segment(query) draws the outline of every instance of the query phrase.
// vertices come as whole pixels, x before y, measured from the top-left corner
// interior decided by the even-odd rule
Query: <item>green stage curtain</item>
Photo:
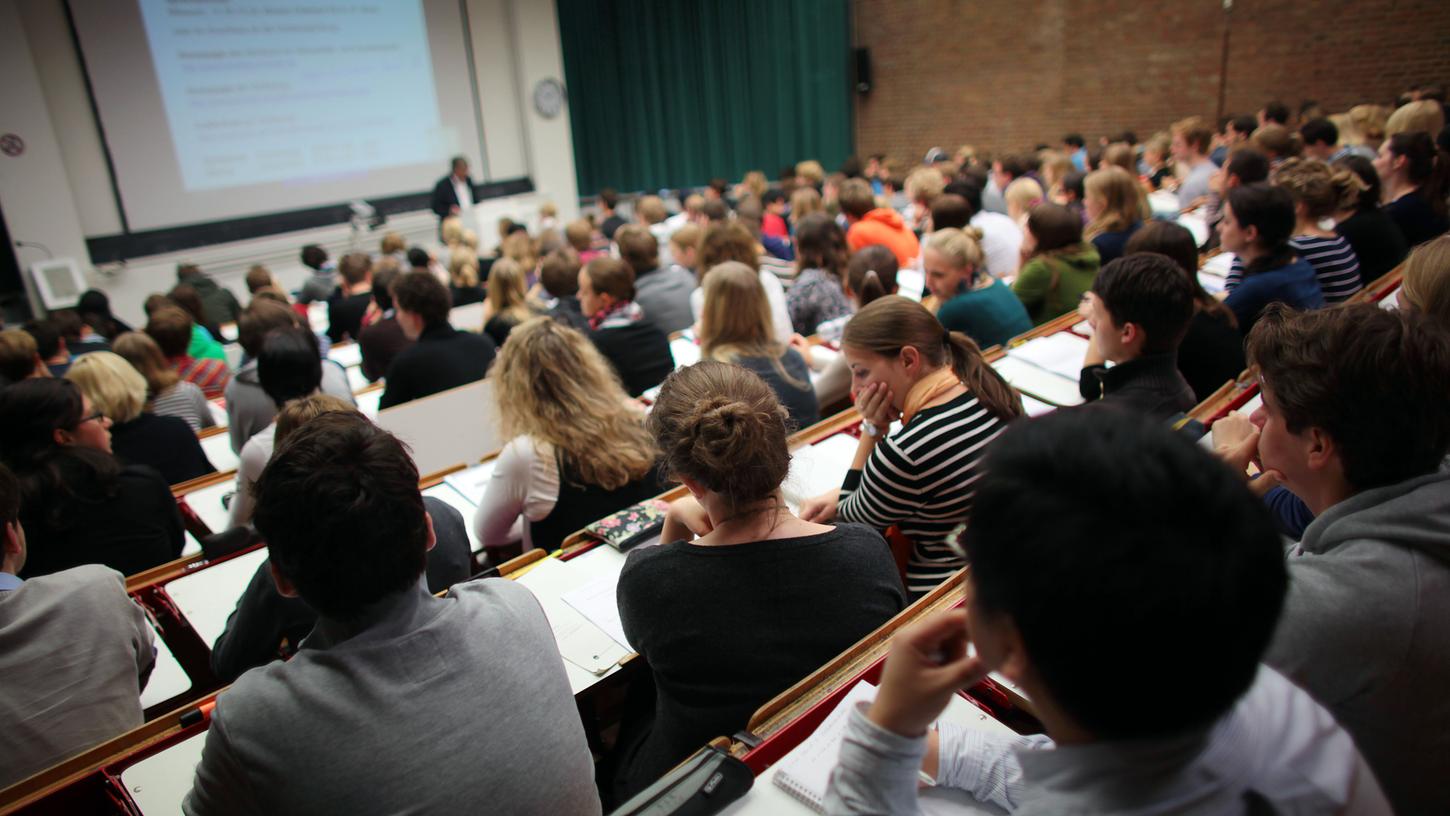
[[[760,169],[773,181],[781,167],[814,157],[832,171],[852,152],[852,74],[848,0],[557,0],[579,190],[586,197],[605,187],[635,191],[703,185],[715,176],[737,181],[746,171]]]

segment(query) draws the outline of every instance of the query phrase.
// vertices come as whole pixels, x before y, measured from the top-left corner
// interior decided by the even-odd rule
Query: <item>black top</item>
[[[1142,225],[1141,222],[1135,222],[1125,230],[1102,233],[1092,238],[1091,242],[1098,252],[1100,260],[1100,266],[1104,266],[1112,260],[1122,257],[1127,243],[1130,239]]]
[[[1190,386],[1197,402],[1201,402],[1227,382],[1237,377],[1247,367],[1242,335],[1223,315],[1201,310],[1195,313],[1178,351],[1177,368]]]
[[[329,302],[328,310],[329,322],[327,337],[335,344],[346,338],[356,339],[360,332],[362,320],[372,300],[371,292],[357,294],[345,295]]]
[[[637,396],[661,382],[675,368],[667,337],[658,327],[647,321],[639,321],[625,326],[601,329],[590,333],[591,338],[599,350],[612,364],[619,376],[627,393],[631,396]]]
[[[416,343],[397,354],[387,372],[386,389],[380,401],[380,408],[386,408],[483,379],[496,354],[495,344],[488,337],[455,330],[451,325],[445,323],[425,330]]]
[[[659,494],[665,487],[657,470],[653,467],[642,477],[615,490],[607,490],[599,486],[584,484],[570,461],[560,453],[556,459],[559,470],[559,490],[556,502],[550,513],[541,520],[528,522],[531,543],[536,548],[552,551],[560,547],[565,537],[600,519]]]
[[[623,629],[630,643],[650,666],[657,690],[653,716],[626,720],[621,741],[621,787],[637,791],[714,737],[741,731],[757,708],[815,670],[890,619],[906,605],[906,597],[890,549],[880,534],[866,526],[842,523],[824,534],[719,547],[700,546],[680,542],[632,550],[620,575],[617,596]]]
[[[517,318],[506,314],[499,314],[490,318],[484,325],[484,331],[497,346],[502,346],[515,326],[520,322]]]
[[[548,310],[546,314],[550,317],[562,323],[585,333],[589,332],[588,320],[582,314],[582,310],[577,296],[569,295],[558,299],[555,305]]]
[[[302,599],[284,597],[278,592],[267,562],[258,568],[228,619],[224,630],[212,648],[211,668],[223,682],[230,683],[247,670],[279,658],[284,640],[292,652],[316,624],[318,614]],[[439,499],[424,496],[425,508],[432,518],[437,541],[427,556],[426,575],[429,592],[436,593],[468,579],[471,574],[471,552],[464,521],[458,510]]]
[[[66,457],[60,460],[64,481],[77,495],[66,497],[53,494],[21,506],[20,518],[28,539],[28,556],[21,577],[45,575],[84,564],[100,563],[128,576],[178,558],[184,545],[184,531],[176,501],[164,479],[149,466],[126,465],[108,490],[97,482],[90,469]]]
[[[482,302],[486,299],[486,292],[482,286],[473,286],[465,287],[449,286],[453,307],[467,305]]]
[[[614,234],[618,229],[628,223],[625,219],[616,214],[612,214],[603,221],[600,228],[601,233],[609,240],[613,240]]]
[[[779,368],[767,357],[741,357],[732,361],[760,376],[772,389],[781,403],[788,411],[795,430],[810,426],[819,420],[819,406],[810,377],[810,370],[799,353],[794,348],[787,348],[778,362]],[[783,369],[791,379],[785,378],[779,369]]]
[[[113,453],[127,464],[146,465],[155,468],[168,483],[173,485],[201,476],[216,472],[201,446],[198,438],[186,421],[178,417],[144,413],[132,421],[114,425],[111,429]]]
[[[1336,232],[1348,241],[1358,259],[1363,283],[1370,284],[1396,267],[1406,257],[1408,250],[1403,233],[1389,215],[1379,208],[1359,209],[1335,227]]]
[[[1170,353],[1143,356],[1108,368],[1102,365],[1084,367],[1080,375],[1080,391],[1085,400],[1098,401],[1104,406],[1125,408],[1153,418],[1166,420],[1194,408],[1197,403],[1192,389],[1176,366],[1175,355]]]
[[[1383,206],[1383,210],[1401,230],[1407,245],[1411,248],[1437,237],[1450,229],[1450,219],[1445,215],[1436,213],[1417,189]]]
[[[361,330],[358,340],[362,356],[361,367],[366,378],[371,382],[375,382],[386,374],[395,357],[403,350],[412,345],[412,341],[407,338],[395,317],[389,316]]]

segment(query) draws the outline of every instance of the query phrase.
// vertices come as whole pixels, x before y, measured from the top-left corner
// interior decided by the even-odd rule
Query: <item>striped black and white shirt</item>
[[[848,473],[839,499],[837,518],[841,521],[863,523],[884,531],[894,524],[914,544],[907,566],[907,591],[914,596],[925,594],[967,563],[947,542],[948,534],[968,518],[981,469],[979,464],[989,444],[1007,427],[969,392],[944,404],[919,411],[909,425],[878,442],[862,470]]]
[[[1357,256],[1349,242],[1337,235],[1331,238],[1315,236],[1294,236],[1289,243],[1296,253],[1313,267],[1326,303],[1331,305],[1345,301],[1364,287]],[[1241,258],[1235,257],[1225,283],[1225,291],[1232,291],[1243,278],[1245,268]]]
[[[193,431],[216,425],[208,402],[200,388],[191,382],[180,380],[175,384],[155,397],[152,402],[151,412],[159,416],[174,416],[184,419],[191,427]]]

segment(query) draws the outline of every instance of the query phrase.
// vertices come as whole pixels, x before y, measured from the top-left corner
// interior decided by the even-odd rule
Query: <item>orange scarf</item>
[[[907,425],[918,412],[944,394],[961,384],[956,372],[948,365],[940,368],[920,380],[911,387],[904,401],[901,420],[903,426]]]

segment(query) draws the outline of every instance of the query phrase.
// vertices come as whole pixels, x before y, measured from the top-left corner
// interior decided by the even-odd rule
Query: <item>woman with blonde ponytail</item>
[[[1020,397],[984,360],[976,344],[961,332],[948,332],[922,305],[893,294],[876,300],[861,309],[846,327],[841,348],[850,366],[857,407],[863,418],[858,450],[842,489],[803,502],[800,517],[817,522],[836,520],[864,523],[882,531],[894,526],[913,544],[906,570],[907,589],[914,597],[925,593],[966,564],[947,539],[954,528],[967,521],[981,460],[989,445],[1022,410]],[[899,419],[901,429],[888,436],[891,424]]]
[[[1313,267],[1327,305],[1343,302],[1364,287],[1358,257],[1347,240],[1335,232],[1321,227],[1320,222],[1341,211],[1352,207],[1364,185],[1352,172],[1343,168],[1333,168],[1318,159],[1288,158],[1272,174],[1273,184],[1286,190],[1294,200],[1296,224],[1289,243],[1295,252]]]
[[[790,466],[787,413],[769,386],[750,370],[723,362],[706,360],[674,372],[664,382],[648,420],[666,472],[690,493],[670,506],[659,545],[632,550],[620,574],[616,593],[623,633],[654,675],[654,703],[626,716],[619,738],[615,790],[621,801],[658,778],[716,735],[739,732],[759,707],[877,628],[905,606],[905,595],[888,547],[879,532],[857,524],[814,524],[791,514],[780,491]]]

